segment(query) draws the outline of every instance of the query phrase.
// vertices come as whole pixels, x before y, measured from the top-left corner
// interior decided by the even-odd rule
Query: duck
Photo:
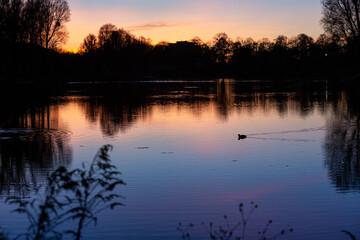
[[[248,137],[246,135],[238,134],[238,140],[245,139]]]

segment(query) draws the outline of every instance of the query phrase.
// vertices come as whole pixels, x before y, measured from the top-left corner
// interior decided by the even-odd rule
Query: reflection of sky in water
[[[275,220],[271,230],[274,234],[288,224],[295,229],[288,239],[343,239],[342,228],[357,233],[360,222],[358,202],[359,196],[357,192],[338,194],[328,177],[329,170],[324,165],[324,140],[327,132],[326,124],[332,116],[331,104],[314,99],[306,114],[294,93],[283,94],[283,101],[274,101],[272,95],[262,94],[257,95],[236,94],[230,85],[205,95],[206,100],[182,101],[166,99],[162,96],[153,96],[150,103],[137,106],[137,111],[125,106],[105,106],[106,102],[92,106],[86,99],[70,98],[69,102],[60,106],[58,110],[59,124],[72,133],[70,143],[73,149],[72,167],[79,167],[82,161],[89,161],[101,145],[108,143],[114,146],[111,158],[123,173],[123,178],[129,185],[119,188],[122,195],[126,195],[126,206],[101,214],[98,227],[87,229],[86,239],[119,239],[177,239],[181,236],[175,230],[179,221],[196,223],[195,228],[191,232],[194,239],[205,239],[206,235],[200,223],[212,221],[221,223],[223,214],[227,214],[231,220],[240,219],[237,210],[237,203],[244,202],[246,206],[253,200],[260,204],[250,221],[248,232],[250,237],[263,227],[269,218]],[[10,231],[14,230],[12,223],[21,221],[8,214],[9,209],[0,204],[0,213],[12,221],[0,220],[0,224]],[[249,138],[239,141],[237,140],[237,133],[247,134]]]

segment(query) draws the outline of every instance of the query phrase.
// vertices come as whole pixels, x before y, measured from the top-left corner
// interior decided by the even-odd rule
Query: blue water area
[[[181,232],[176,230],[180,221],[192,239],[209,239],[209,223],[213,222],[214,226],[227,226],[224,214],[232,227],[242,220],[238,204],[243,203],[243,209],[246,214],[257,204],[247,223],[245,233],[246,239],[258,239],[258,232],[264,229],[269,220],[273,221],[266,235],[271,237],[280,233],[282,229],[295,229],[292,233],[287,232],[279,239],[347,239],[342,230],[347,230],[360,237],[360,215],[359,108],[345,92],[329,91],[325,83],[318,83],[315,89],[302,86],[290,86],[282,87],[256,82],[240,82],[232,80],[216,80],[212,81],[159,81],[111,84],[71,84],[68,92],[61,96],[51,97],[45,102],[23,103],[14,107],[2,104],[0,122],[0,226],[12,236],[26,231],[28,223],[26,216],[11,212],[15,207],[4,202],[8,196],[17,196],[25,199],[34,197],[35,187],[46,183],[46,177],[60,165],[73,169],[80,167],[83,162],[90,162],[99,148],[110,143],[114,148],[110,155],[112,162],[122,173],[121,177],[128,185],[119,187],[114,191],[126,197],[120,201],[126,204],[113,210],[108,209],[99,213],[97,226],[89,225],[85,230],[83,239],[182,239]],[[69,221],[60,227],[66,229],[75,226],[76,222]],[[242,224],[235,231],[234,236],[242,236]],[[247,135],[244,139],[238,139],[238,134]],[[187,231],[188,223],[195,225]]]

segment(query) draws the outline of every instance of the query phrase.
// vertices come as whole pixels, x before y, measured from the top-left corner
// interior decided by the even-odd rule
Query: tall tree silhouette
[[[44,41],[44,47],[53,49],[57,47],[59,43],[63,43],[66,41],[68,34],[66,28],[64,24],[70,20],[70,10],[68,4],[66,0],[48,0],[44,2],[44,8],[42,13],[44,14],[44,28],[42,33],[42,37]]]
[[[323,16],[321,20],[325,31],[333,35],[337,35],[344,38],[348,41],[360,39],[360,0],[322,0],[323,10]]]
[[[226,33],[219,33],[215,35],[214,40],[214,44],[213,48],[215,52],[217,61],[221,63],[225,63],[228,61],[231,50],[232,41],[231,40]]]
[[[100,29],[98,35],[99,45],[100,49],[104,49],[109,45],[111,45],[111,37],[113,33],[113,32],[117,31],[117,27],[115,25],[111,24],[104,24]]]
[[[42,46],[43,48],[56,49],[60,44],[65,43],[68,35],[64,24],[70,20],[70,10],[66,0],[0,0],[0,39],[1,39],[11,42],[25,42]]]
[[[290,46],[293,48],[295,56],[302,58],[309,56],[311,53],[311,49],[314,43],[314,42],[313,38],[307,35],[302,33],[297,36],[289,41]]]
[[[84,40],[80,47],[81,50],[86,53],[94,53],[98,46],[98,42],[96,36],[93,34],[89,34]]]
[[[0,3],[0,39],[4,39],[12,42],[16,42],[21,40],[22,26],[21,27],[22,21],[22,11],[24,4],[22,0],[1,0]]]

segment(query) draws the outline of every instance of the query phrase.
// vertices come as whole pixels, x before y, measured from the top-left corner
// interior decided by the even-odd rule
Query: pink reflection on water
[[[240,193],[236,193],[234,194],[232,193],[227,196],[224,197],[224,199],[229,199],[227,200],[234,199],[247,199],[251,200],[256,199],[266,194],[272,194],[284,191],[291,188],[290,187],[289,185],[284,183],[277,183],[275,184],[270,184],[249,189],[244,192]]]
[[[209,205],[218,205],[231,204],[235,204],[239,203],[239,200],[247,200],[252,201],[252,200],[264,198],[265,195],[277,194],[283,192],[291,190],[298,187],[310,186],[316,184],[318,184],[327,180],[325,173],[324,175],[315,175],[304,178],[293,179],[292,181],[272,183],[266,185],[258,186],[246,189],[241,192],[231,192],[223,193],[220,198],[213,199],[213,202],[208,202]]]

